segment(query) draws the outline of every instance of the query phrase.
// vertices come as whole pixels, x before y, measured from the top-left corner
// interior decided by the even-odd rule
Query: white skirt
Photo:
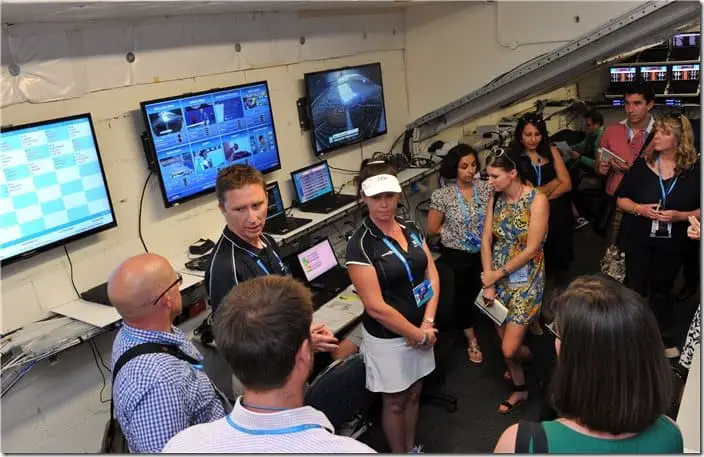
[[[431,373],[435,368],[434,352],[432,348],[422,349],[407,345],[404,337],[387,339],[374,337],[363,328],[363,340],[360,350],[364,359],[366,370],[366,388],[372,392],[395,393],[404,391],[417,381]]]

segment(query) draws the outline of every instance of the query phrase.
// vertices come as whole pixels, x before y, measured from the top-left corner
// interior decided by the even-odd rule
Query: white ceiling
[[[300,11],[304,14],[360,14],[392,8],[399,9],[410,3],[423,3],[412,0],[358,0],[336,1],[313,0],[305,1],[262,1],[254,2],[243,0],[210,1],[188,0],[154,0],[141,2],[126,0],[98,1],[72,1],[60,0],[8,1],[4,0],[0,5],[1,22],[7,24],[43,22],[70,22],[143,17],[206,14],[220,14],[250,12]]]

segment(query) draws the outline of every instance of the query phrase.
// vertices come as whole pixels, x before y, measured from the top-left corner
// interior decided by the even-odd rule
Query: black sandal
[[[524,398],[519,400],[515,403],[510,403],[508,400],[501,402],[499,406],[502,406],[508,409],[505,410],[498,410],[497,412],[502,415],[506,415],[509,414],[522,404],[528,398]],[[521,385],[514,385],[512,393],[527,392],[527,388],[525,384]]]

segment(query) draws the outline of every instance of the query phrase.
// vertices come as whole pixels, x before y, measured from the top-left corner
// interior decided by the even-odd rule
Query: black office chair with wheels
[[[449,413],[457,412],[457,398],[442,390],[445,380],[448,362],[446,356],[455,343],[455,338],[453,327],[455,299],[454,295],[454,272],[450,266],[442,262],[442,258],[439,258],[436,264],[440,280],[440,294],[437,311],[435,318],[437,328],[439,332],[438,342],[434,348],[436,364],[436,369],[424,382],[421,398],[421,402],[430,402],[444,406]]]
[[[311,382],[304,395],[304,404],[315,408],[323,412],[331,422],[338,434],[356,438],[366,431],[369,426],[366,420],[366,413],[374,399],[374,394],[366,389],[366,372],[362,356],[358,353],[343,359],[335,361],[327,367]]]

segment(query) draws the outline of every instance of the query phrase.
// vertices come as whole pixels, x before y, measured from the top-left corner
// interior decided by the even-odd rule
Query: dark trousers
[[[670,333],[672,328],[674,313],[674,301],[672,297],[672,289],[683,260],[683,253],[666,251],[639,243],[633,241],[626,250],[626,285],[648,300],[650,307],[658,322],[662,338],[666,347],[674,346],[675,342]]]
[[[696,240],[689,240],[686,252],[685,253],[683,261],[683,273],[685,286],[695,288],[699,282],[700,270],[700,261],[699,257],[700,249],[700,241]]]
[[[442,248],[442,261],[448,265],[453,270],[454,282],[455,322],[458,328],[463,329],[473,328],[474,324],[476,308],[474,304],[474,300],[481,289],[481,273],[482,269],[480,253],[470,253],[465,251],[448,248],[444,246]]]

